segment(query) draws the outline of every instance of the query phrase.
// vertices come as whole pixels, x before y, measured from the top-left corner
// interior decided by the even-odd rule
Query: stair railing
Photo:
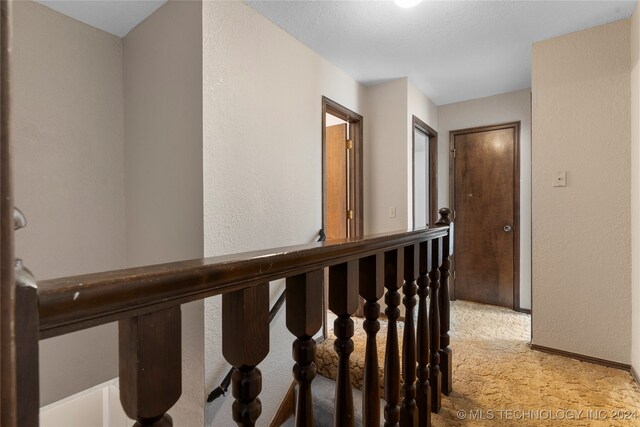
[[[293,335],[293,375],[298,384],[296,426],[314,426],[311,384],[315,375],[316,342],[312,338],[322,325],[323,269],[329,268],[329,309],[336,314],[334,347],[339,356],[334,414],[336,426],[353,426],[354,416],[349,359],[353,349],[354,323],[352,319],[361,295],[365,300],[365,330],[367,334],[363,406],[364,426],[379,426],[380,397],[375,336],[379,329],[379,300],[384,293],[388,325],[384,367],[385,426],[429,426],[431,411],[438,411],[442,392],[451,393],[451,352],[448,335],[449,321],[448,280],[453,231],[448,209],[441,209],[437,227],[297,246],[61,278],[36,282],[19,260],[14,259],[13,229],[25,226],[25,219],[13,206],[11,169],[9,67],[10,2],[0,0],[0,393],[0,424],[4,427],[37,427],[39,420],[38,340],[57,336],[115,321],[119,324],[119,359],[120,399],[125,412],[139,426],[167,427],[173,424],[168,412],[181,395],[181,304],[222,294],[222,353],[234,369],[231,379],[234,399],[232,417],[239,426],[254,426],[261,413],[262,378],[258,366],[269,352],[269,281],[286,278],[286,326]],[[405,322],[402,359],[399,354],[397,330],[401,287],[404,292]],[[416,293],[418,309],[417,327],[413,322]],[[404,396],[400,403],[400,363]]]
[[[234,369],[235,368],[231,368],[219,386],[213,389],[209,394],[207,398],[208,403],[212,402],[221,396],[225,396],[231,383],[231,379]],[[270,325],[284,304],[286,299],[286,289],[281,292],[281,293],[272,307],[269,312],[269,323]],[[324,230],[320,228],[316,242],[323,242],[327,239]]]
[[[286,277],[286,326],[296,336],[293,344],[294,376],[298,384],[296,425],[313,426],[311,382],[315,376],[316,343],[313,337],[322,324],[323,268],[329,268],[329,309],[336,314],[334,347],[339,355],[335,417],[336,426],[353,426],[353,406],[349,360],[353,347],[354,322],[351,318],[358,306],[359,295],[365,299],[366,362],[363,407],[365,425],[379,425],[380,397],[375,336],[379,328],[379,300],[386,286],[387,317],[389,322],[385,367],[385,425],[429,425],[430,413],[439,409],[438,403],[443,389],[450,391],[450,351],[441,337],[448,333],[448,299],[441,300],[437,290],[447,288],[448,267],[444,261],[450,253],[451,228],[448,224],[449,209],[441,209],[441,221],[432,228],[208,258],[41,281],[37,287],[37,308],[31,312],[40,340],[114,321],[119,321],[119,348],[121,401],[126,414],[141,426],[169,426],[171,422],[168,412],[181,395],[181,304],[222,294],[222,348],[224,357],[235,368],[231,378],[234,399],[233,418],[239,426],[253,426],[260,415],[262,380],[258,366],[269,352],[269,282]],[[32,362],[24,372],[30,392],[21,394],[18,406],[36,420],[38,407],[37,360],[26,358]],[[402,363],[404,398],[399,402],[400,358],[395,323],[399,315],[400,287],[404,289],[405,320]],[[37,335],[28,329],[17,331],[21,340],[27,340],[27,348],[37,348]],[[427,283],[431,289],[430,312],[440,314],[429,319],[425,309],[428,296]],[[416,291],[418,295],[418,321],[417,336],[413,324]],[[441,360],[447,361],[441,370]]]

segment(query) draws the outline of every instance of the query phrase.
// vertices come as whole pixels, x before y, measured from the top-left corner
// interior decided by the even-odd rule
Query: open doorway
[[[363,236],[363,191],[362,184],[363,180],[362,167],[363,117],[341,105],[323,96],[322,106],[322,226],[328,240],[337,240]],[[328,337],[327,313],[328,309],[328,268],[325,272],[323,337]],[[354,316],[362,316],[363,300]]]
[[[437,153],[438,135],[436,131],[414,115],[412,118],[412,155],[413,159],[412,163],[413,191],[412,197],[413,203],[413,228],[434,226],[438,219],[437,212]]]
[[[322,178],[323,192],[323,200],[322,223],[328,240],[362,236],[363,232],[362,149],[362,116],[323,96],[322,101],[322,145],[323,167]]]

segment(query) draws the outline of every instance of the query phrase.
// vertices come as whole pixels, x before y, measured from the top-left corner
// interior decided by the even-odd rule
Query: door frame
[[[513,169],[514,177],[513,200],[513,238],[514,242],[513,255],[513,310],[521,312],[526,312],[526,310],[522,310],[520,306],[520,208],[520,137],[521,121],[510,122],[492,125],[475,127],[450,131],[450,142],[449,147],[450,151],[449,162],[449,194],[450,204],[453,214],[453,219],[455,223],[455,170],[454,145],[455,137],[459,135],[506,129],[514,129],[515,136],[514,145],[514,162]],[[455,301],[455,253],[451,258],[452,268],[451,266],[452,276],[450,279],[451,293],[451,299]]]
[[[438,133],[415,115],[412,115],[412,190],[413,228],[416,229],[415,216],[415,131],[417,129],[426,134],[429,138],[429,207],[429,226],[434,227],[438,219],[437,194],[437,155]]]
[[[356,113],[324,96],[322,98],[322,144],[322,225],[323,231],[326,227],[326,114],[328,113],[345,121],[349,124],[349,134],[353,142],[353,162],[348,179],[351,187],[349,205],[353,207],[354,215],[354,222],[351,237],[359,237],[364,234],[363,211],[364,204],[363,197],[363,117]]]
[[[354,208],[354,218],[353,229],[350,237],[358,237],[363,236],[364,232],[363,212],[364,208],[363,195],[363,116],[354,112],[349,109],[325,96],[322,96],[321,110],[322,166],[322,229],[326,230],[326,114],[328,113],[349,123],[349,134],[353,142],[353,160],[348,179],[351,187],[349,204]],[[327,273],[325,269],[325,276],[323,296],[323,320],[321,341],[328,337],[327,313],[328,307],[328,298]]]

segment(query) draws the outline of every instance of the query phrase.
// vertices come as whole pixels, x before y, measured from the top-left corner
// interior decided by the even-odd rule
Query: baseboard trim
[[[533,350],[555,355],[566,357],[578,360],[584,362],[596,364],[608,367],[622,370],[631,371],[631,366],[628,364],[602,359],[590,356],[583,355],[562,350],[547,347],[534,344],[530,344],[530,348]]]
[[[531,314],[531,309],[521,308],[517,308],[515,311],[527,314]]]
[[[630,366],[630,372],[636,383],[640,388],[640,377],[636,371],[633,366]]]
[[[279,427],[287,421],[294,414],[295,410],[295,386],[297,382],[293,381],[287,392],[284,397],[275,415],[270,424],[270,427]]]

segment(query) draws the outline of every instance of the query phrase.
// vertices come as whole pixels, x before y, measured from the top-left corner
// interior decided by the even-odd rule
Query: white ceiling
[[[531,87],[531,46],[533,42],[629,17],[634,9],[636,1],[440,1],[426,0],[414,8],[401,9],[391,1],[247,1],[246,3],[340,68],[355,79],[367,85],[406,76],[438,105],[502,93]]]
[[[35,0],[39,3],[68,16],[92,26],[120,37],[124,37],[127,33],[150,15],[168,0]]]
[[[502,93],[530,87],[531,46],[533,42],[629,17],[635,8],[636,1],[532,1],[522,0],[500,1],[442,1],[426,0],[411,9],[400,8],[391,1],[246,1],[249,5],[363,84],[369,85],[401,77],[407,77],[438,105]],[[41,4],[97,28],[122,37],[166,2],[166,0],[36,0]]]

